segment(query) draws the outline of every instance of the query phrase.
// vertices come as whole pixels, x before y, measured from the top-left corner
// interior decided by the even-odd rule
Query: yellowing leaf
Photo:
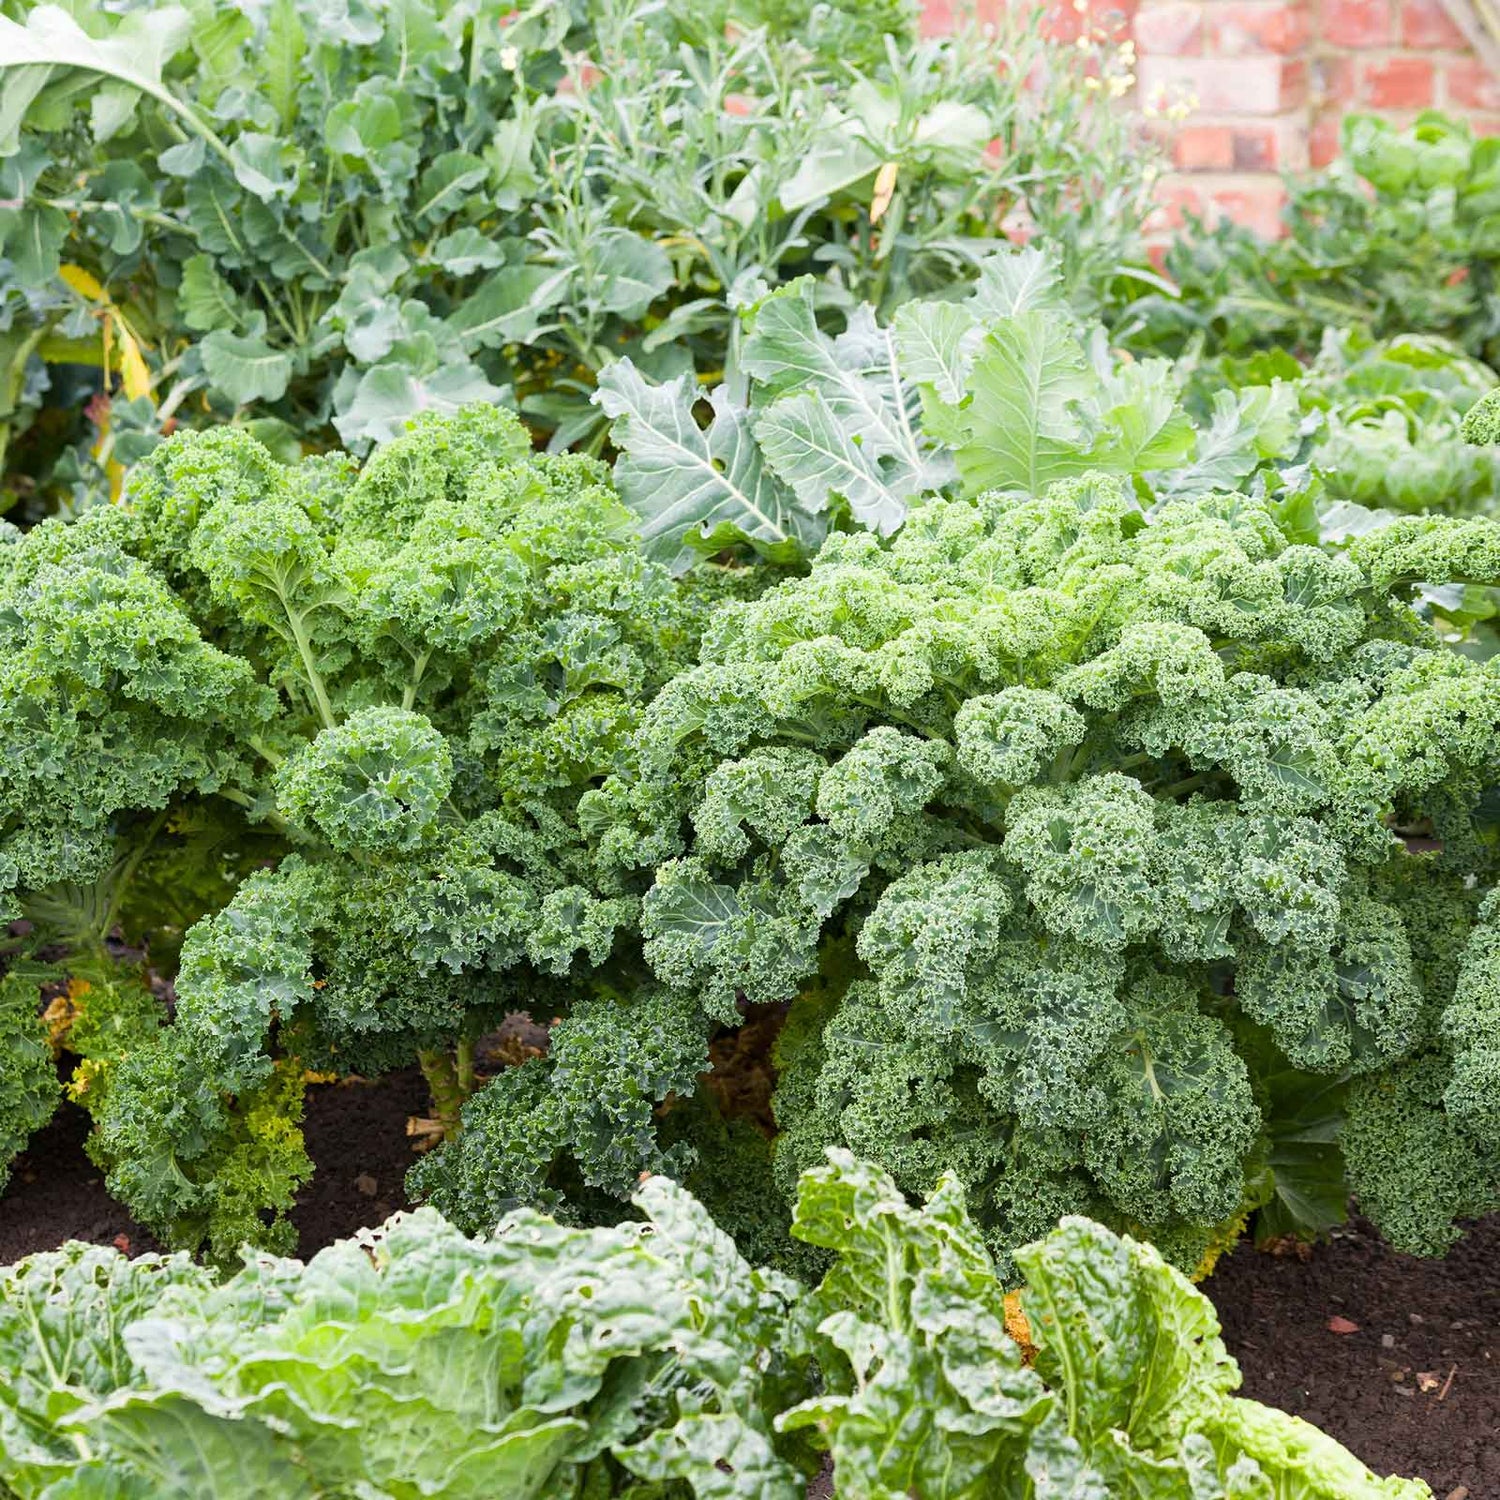
[[[63,264],[58,271],[61,279],[77,294],[93,302],[107,303],[109,299],[104,288],[93,275],[81,267],[71,264]]]
[[[132,400],[149,395],[151,382],[149,372],[139,344],[122,319],[115,319],[114,332],[123,390],[126,397]]]

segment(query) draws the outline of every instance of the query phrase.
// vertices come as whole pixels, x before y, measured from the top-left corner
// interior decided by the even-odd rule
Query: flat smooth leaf
[[[672,287],[675,277],[670,257],[660,246],[629,230],[612,229],[599,236],[598,249],[603,273],[596,279],[593,290],[602,308],[628,319],[641,318],[653,301]]]
[[[413,212],[420,222],[437,222],[449,216],[462,206],[466,196],[483,182],[488,174],[488,168],[483,160],[469,152],[454,150],[439,155],[424,172],[419,182]]]
[[[66,74],[74,70],[101,77],[168,101],[179,113],[188,114],[162,83],[163,66],[187,43],[193,25],[188,11],[175,5],[124,16],[109,36],[95,39],[83,30],[68,11],[57,5],[40,5],[29,11],[24,25],[0,15],[0,158],[14,154],[23,117],[38,96],[53,81],[67,83]]]
[[[953,302],[929,302],[913,301],[899,308],[892,322],[902,375],[920,388],[931,391],[938,400],[955,406],[963,400],[969,367],[982,333],[968,304]]]
[[[346,446],[361,448],[399,436],[413,417],[424,410],[451,412],[472,401],[500,402],[506,395],[506,389],[492,384],[476,365],[452,364],[422,376],[409,368],[395,363],[377,366],[362,372],[346,400],[339,403],[334,424]]]
[[[967,437],[956,453],[958,467],[966,491],[973,495],[991,488],[1016,489],[1038,495],[1053,481],[1097,467],[1092,438],[1078,410],[1095,392],[1081,346],[1059,318],[1035,310],[996,323],[985,335],[971,377],[972,400],[966,414]]]
[[[185,324],[191,329],[205,332],[217,329],[235,329],[241,321],[241,314],[234,291],[217,272],[211,257],[199,254],[191,257],[184,263],[179,298]]]
[[[448,326],[459,334],[467,348],[495,348],[533,338],[548,313],[562,301],[573,273],[570,269],[556,269],[530,264],[505,267],[490,277],[446,319]]]
[[[1028,246],[1009,252],[1001,252],[987,258],[980,264],[971,304],[975,313],[983,320],[1013,317],[1026,312],[1050,312],[1066,316],[1068,308],[1055,257],[1034,246]]]

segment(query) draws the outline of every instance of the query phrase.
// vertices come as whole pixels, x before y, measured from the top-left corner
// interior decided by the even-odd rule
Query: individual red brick
[[[1268,238],[1277,238],[1285,231],[1280,214],[1287,195],[1279,178],[1249,179],[1231,186],[1218,187],[1212,190],[1211,201],[1218,212]]]
[[[1305,91],[1306,71],[1303,63],[1272,56],[1233,59],[1168,57],[1143,55],[1137,70],[1143,99],[1187,95],[1196,100],[1197,108],[1208,114],[1263,116],[1276,115],[1299,104]]]
[[[1187,125],[1180,130],[1172,143],[1173,162],[1181,171],[1228,171],[1235,165],[1235,132],[1225,125]]]
[[[1417,56],[1394,56],[1381,61],[1367,63],[1363,69],[1362,88],[1365,101],[1376,109],[1416,109],[1429,107],[1434,103],[1435,83],[1435,67],[1429,58]]]
[[[953,29],[953,0],[924,0],[920,20],[920,29],[924,36],[938,36],[950,33]]]
[[[1450,107],[1468,110],[1500,110],[1500,79],[1476,58],[1464,58],[1448,64],[1445,71],[1446,101]]]
[[[1324,42],[1335,47],[1370,48],[1389,46],[1395,41],[1391,0],[1324,0],[1321,15],[1321,37]]]
[[[1325,56],[1314,59],[1312,63],[1312,91],[1315,103],[1345,106],[1352,104],[1357,94],[1357,74],[1353,58],[1346,54],[1341,56]]]
[[[1203,8],[1200,4],[1182,3],[1147,4],[1136,13],[1134,25],[1134,36],[1138,50],[1143,54],[1162,56],[1181,56],[1201,53],[1203,37]]]
[[[1401,11],[1401,35],[1403,43],[1408,47],[1466,50],[1468,43],[1463,33],[1453,21],[1443,0],[1403,0]]]
[[[1230,56],[1267,52],[1286,54],[1299,52],[1308,42],[1310,25],[1307,7],[1299,0],[1247,0],[1247,3],[1215,4],[1207,14],[1207,48],[1213,55]]]
[[[1232,133],[1231,165],[1236,172],[1274,172],[1281,166],[1280,135],[1273,125],[1255,125],[1236,128]]]
[[[1340,153],[1340,122],[1335,114],[1325,114],[1316,121],[1309,134],[1309,165],[1314,168],[1327,167]]]

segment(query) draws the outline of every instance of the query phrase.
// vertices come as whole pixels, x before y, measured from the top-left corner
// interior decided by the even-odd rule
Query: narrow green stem
[[[412,709],[424,674],[431,657],[431,650],[423,652],[414,659],[411,677],[403,692],[401,706],[404,711]]]
[[[445,1051],[424,1049],[418,1052],[418,1061],[429,1088],[435,1116],[444,1128],[444,1135],[450,1137],[456,1132],[463,1098],[453,1057]]]
[[[288,622],[321,718],[326,728],[334,728],[337,722],[321,675],[317,669],[310,641],[305,632],[301,618],[288,613]]]

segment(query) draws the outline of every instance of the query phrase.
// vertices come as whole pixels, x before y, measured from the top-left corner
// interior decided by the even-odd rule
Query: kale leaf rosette
[[[1420,517],[1370,533],[1342,552],[1291,543],[1269,502],[1228,494],[1168,501],[1145,512],[1121,482],[1089,475],[1053,486],[1043,499],[1008,493],[918,507],[892,542],[861,533],[829,537],[808,574],[718,609],[696,666],[669,681],[645,711],[629,762],[579,805],[602,872],[654,871],[640,914],[645,956],[659,979],[720,1025],[737,1025],[747,1006],[796,1000],[778,1044],[776,1173],[787,1192],[832,1143],[875,1159],[912,1192],[955,1170],[992,1250],[1002,1257],[1073,1212],[1146,1233],[1183,1267],[1199,1265],[1259,1206],[1284,1227],[1315,1228],[1340,1216],[1348,1187],[1401,1247],[1435,1252],[1451,1239],[1451,1222],[1500,1200],[1493,901],[1500,738],[1500,669],[1446,648],[1406,603],[1413,586],[1500,577],[1500,526]]]

